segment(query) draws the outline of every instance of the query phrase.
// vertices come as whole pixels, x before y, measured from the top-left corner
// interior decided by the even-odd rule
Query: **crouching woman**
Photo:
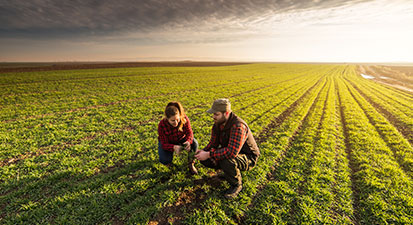
[[[165,112],[165,117],[159,122],[158,129],[158,145],[159,161],[168,167],[172,165],[173,157],[174,153],[178,154],[182,151],[195,152],[198,147],[198,142],[194,137],[189,118],[185,114],[183,107],[180,102],[169,102],[166,107]],[[188,154],[188,164],[189,170],[191,174],[197,174],[197,171],[194,165],[195,161],[193,154]]]

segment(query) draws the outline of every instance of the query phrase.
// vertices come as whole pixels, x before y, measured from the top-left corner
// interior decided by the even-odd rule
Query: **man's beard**
[[[215,122],[216,125],[220,125],[226,122],[226,121],[225,117],[221,118],[223,119],[217,120]]]

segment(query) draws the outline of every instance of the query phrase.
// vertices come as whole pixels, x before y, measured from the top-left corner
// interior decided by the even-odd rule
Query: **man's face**
[[[213,112],[213,117],[215,124],[221,124],[225,122],[226,121],[225,114],[221,112],[215,112],[214,114]]]

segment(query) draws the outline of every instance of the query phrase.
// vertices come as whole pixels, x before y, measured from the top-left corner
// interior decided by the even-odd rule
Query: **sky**
[[[179,61],[184,60],[207,61],[254,61],[289,62],[413,62],[413,0],[115,0],[70,0],[65,1],[51,0],[0,0],[0,62],[52,62],[75,61]]]

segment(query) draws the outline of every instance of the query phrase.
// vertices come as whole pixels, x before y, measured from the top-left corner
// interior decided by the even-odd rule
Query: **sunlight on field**
[[[374,79],[374,77],[369,75],[363,74],[361,74],[362,77],[368,79]]]
[[[5,224],[127,224],[166,224],[170,222],[185,224],[407,224],[413,223],[413,119],[413,94],[360,76],[358,65],[272,64],[271,63],[223,66],[111,68],[0,73],[0,119],[0,223]],[[192,177],[187,174],[187,162],[185,157],[174,156],[175,167],[167,168],[158,162],[157,124],[162,118],[166,102],[177,100],[183,104],[201,148],[209,142],[213,120],[206,111],[216,98],[230,98],[233,111],[247,122],[262,152],[257,165],[250,171],[242,172],[244,188],[236,200],[223,200],[222,193],[229,185],[217,177],[216,172],[196,164],[199,174]]]

